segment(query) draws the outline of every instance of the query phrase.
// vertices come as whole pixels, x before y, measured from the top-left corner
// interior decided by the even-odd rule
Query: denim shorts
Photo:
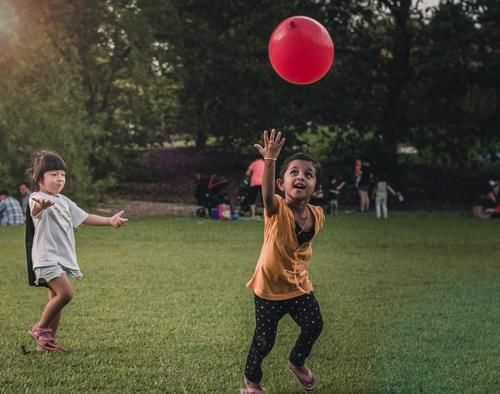
[[[71,269],[58,264],[55,265],[40,267],[34,269],[36,279],[35,283],[38,285],[44,283],[49,283],[50,281],[63,275],[65,272],[69,279],[77,278],[81,278],[83,276],[80,270]]]

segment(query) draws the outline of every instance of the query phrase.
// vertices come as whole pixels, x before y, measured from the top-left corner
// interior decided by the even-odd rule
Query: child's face
[[[316,188],[316,170],[312,162],[303,160],[293,160],[288,166],[284,174],[283,179],[278,179],[278,188],[284,192],[286,198],[295,201],[308,201],[311,197]]]
[[[65,171],[61,170],[54,170],[52,171],[48,171],[44,173],[42,179],[39,183],[39,187],[42,192],[49,194],[56,195],[60,193],[64,187],[66,179],[65,176]]]

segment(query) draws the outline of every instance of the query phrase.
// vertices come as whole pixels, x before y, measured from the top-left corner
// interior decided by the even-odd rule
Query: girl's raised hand
[[[270,135],[266,129],[263,134],[264,142],[264,147],[259,144],[254,144],[254,146],[259,152],[263,157],[265,159],[271,159],[276,160],[278,157],[282,148],[285,142],[285,138],[283,137],[281,131],[276,133],[276,129],[272,129]]]
[[[125,225],[128,220],[127,218],[122,217],[122,214],[125,212],[122,210],[110,218],[110,225],[114,227],[115,228],[121,227],[121,226]]]

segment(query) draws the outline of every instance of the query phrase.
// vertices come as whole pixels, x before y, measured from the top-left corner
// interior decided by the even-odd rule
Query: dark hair
[[[37,152],[33,155],[33,161],[32,168],[28,171],[33,181],[33,185],[36,190],[38,190],[38,184],[43,178],[44,173],[50,171],[60,171],[58,170],[66,171],[66,165],[63,159],[55,152],[47,151],[42,150]]]
[[[9,196],[9,195],[8,191],[5,190],[1,190],[0,193],[0,195],[4,195]]]
[[[19,187],[22,186],[27,186],[25,187],[30,188],[30,186],[27,182],[23,182],[18,185]]]
[[[312,163],[315,170],[316,179],[316,183],[315,187],[318,188],[321,184],[321,167],[319,163],[316,159],[309,155],[302,153],[297,153],[290,156],[284,160],[280,167],[278,178],[284,179],[284,175],[290,163],[295,160],[307,161]]]

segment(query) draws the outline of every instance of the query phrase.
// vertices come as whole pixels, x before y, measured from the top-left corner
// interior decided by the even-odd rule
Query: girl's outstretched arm
[[[109,225],[115,228],[121,227],[121,226],[125,225],[128,219],[121,216],[124,212],[123,210],[111,217],[105,217],[93,214],[89,214],[88,218],[82,223],[89,225]]]
[[[264,144],[264,148],[259,144],[255,144],[254,146],[264,158],[265,162],[262,184],[262,196],[265,210],[270,217],[278,210],[278,203],[275,194],[275,183],[276,161],[279,155],[285,140],[281,132],[276,133],[276,129],[272,129],[270,135],[266,129],[263,134]]]

